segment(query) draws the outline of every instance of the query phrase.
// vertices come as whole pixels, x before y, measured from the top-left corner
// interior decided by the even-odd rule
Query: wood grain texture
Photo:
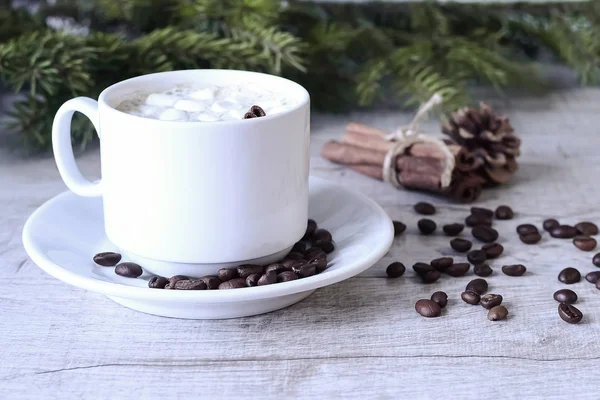
[[[552,293],[563,286],[555,277],[564,266],[576,266],[583,274],[596,269],[591,262],[592,253],[579,252],[568,240],[551,239],[546,234],[538,246],[520,244],[514,230],[517,224],[527,222],[539,225],[549,215],[570,224],[583,220],[600,222],[598,134],[600,89],[579,89],[555,94],[544,99],[519,98],[504,108],[523,139],[522,167],[508,187],[485,191],[479,206],[512,205],[517,214],[514,220],[495,223],[507,252],[491,264],[495,273],[488,279],[491,293],[501,293],[510,312],[508,321],[491,323],[482,307],[465,305],[458,297],[473,274],[460,278],[445,277],[431,285],[420,284],[409,266],[447,253],[462,261],[464,257],[453,252],[441,232],[429,238],[418,235],[412,205],[418,200],[434,201],[439,211],[433,218],[440,224],[464,220],[470,206],[453,204],[439,197],[416,192],[398,191],[318,158],[320,146],[327,140],[340,137],[349,119],[391,129],[410,120],[411,114],[390,112],[361,113],[348,116],[315,116],[311,149],[313,174],[350,186],[374,198],[393,218],[404,221],[409,228],[395,243],[388,255],[360,276],[319,290],[303,302],[280,311],[255,317],[221,321],[195,321],[168,319],[142,314],[124,308],[99,295],[71,287],[43,273],[27,258],[20,241],[22,225],[29,214],[45,201],[65,189],[50,158],[0,163],[0,278],[4,284],[0,296],[0,397],[4,399],[77,398],[119,399],[124,398],[322,398],[455,398],[467,396],[499,398],[597,398],[597,380],[600,357],[600,292],[585,281],[569,286],[579,294],[584,319],[580,325],[568,325],[558,317]],[[425,320],[414,311],[414,302],[438,290],[445,290],[451,298],[441,318]],[[79,158],[79,165],[87,176],[98,176],[99,160],[95,150]],[[394,280],[385,279],[385,268],[392,261],[403,261],[409,269],[404,277]],[[526,277],[508,277],[500,274],[501,265],[521,262],[529,267]],[[436,132],[435,121],[424,126]]]

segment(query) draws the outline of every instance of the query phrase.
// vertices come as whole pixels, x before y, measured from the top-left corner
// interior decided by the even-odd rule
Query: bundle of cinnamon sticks
[[[429,142],[417,142],[407,148],[393,160],[398,180],[403,187],[439,193],[460,202],[471,202],[478,198],[485,180],[474,172],[479,166],[474,155],[459,145],[447,141],[445,142],[455,159],[450,185],[444,188],[441,184],[442,174],[444,170],[444,161],[446,156],[437,145]],[[359,123],[350,123],[341,141],[330,141],[325,144],[321,153],[322,157],[333,162],[347,166],[356,171],[376,179],[383,180],[383,168],[386,155],[394,145],[394,142],[387,139],[389,133],[385,131]]]

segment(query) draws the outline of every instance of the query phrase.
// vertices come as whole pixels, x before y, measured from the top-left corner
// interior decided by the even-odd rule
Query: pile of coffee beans
[[[261,286],[290,281],[309,277],[321,273],[326,269],[328,264],[327,257],[333,251],[335,247],[331,233],[324,229],[319,229],[315,220],[308,220],[306,232],[301,241],[297,242],[285,258],[278,262],[267,265],[244,264],[234,268],[224,268],[218,271],[217,275],[206,276],[199,278],[193,278],[181,275],[176,275],[169,278],[154,276],[149,279],[147,287],[155,289],[180,290],[219,290]],[[104,252],[94,255],[93,260],[97,265],[105,267],[115,267],[115,273],[123,277],[138,278],[144,273],[141,266],[132,262],[120,262],[123,256],[114,252]],[[403,270],[396,269],[395,274],[403,275],[404,266],[399,263]]]
[[[452,257],[443,257],[432,260],[428,263],[420,262],[413,265],[413,270],[423,283],[437,282],[443,274],[453,277],[461,277],[468,273],[470,266],[474,265],[474,273],[482,278],[491,276],[493,272],[488,260],[496,259],[504,253],[504,247],[498,242],[499,232],[492,227],[494,220],[511,220],[515,214],[511,207],[502,204],[494,210],[478,207],[472,207],[469,215],[465,218],[464,223],[458,222],[442,225],[444,235],[456,237],[450,240],[450,247],[457,253],[466,254],[467,262],[455,262]],[[597,240],[591,237],[599,232],[597,225],[587,221],[581,222],[573,226],[564,224],[553,218],[544,221],[542,227],[551,237],[561,239],[572,239],[574,246],[583,251],[593,251],[597,245]],[[487,290],[487,282],[483,279],[474,279],[459,296],[467,304],[481,304],[488,312],[488,320],[495,321],[506,319],[509,311],[502,305],[503,297],[498,294],[484,294]],[[561,319],[569,323],[579,323],[584,316],[573,304],[579,299],[576,293],[568,289],[563,289],[554,293],[554,299],[559,302],[558,313]],[[440,316],[442,308],[446,307],[448,296],[440,291],[433,294],[431,299],[419,299],[415,305],[415,310],[421,315],[428,318]],[[533,246],[542,240],[542,232],[533,224],[526,223],[518,226],[516,231],[522,243]],[[566,284],[578,283],[581,279],[581,273],[575,268],[569,267],[563,269],[558,276],[559,281]],[[434,235],[438,224],[428,217],[418,220],[417,227],[422,235]],[[521,264],[503,265],[501,269],[506,276],[517,277],[526,275],[527,267]],[[412,207],[418,214],[430,216],[435,215],[437,210],[434,205],[424,202],[419,202]],[[397,278],[403,275],[406,269],[401,262],[393,262],[386,270],[388,278]],[[463,232],[465,226],[470,227],[473,238],[486,244],[475,249],[473,241],[458,236]],[[600,271],[587,273],[585,279],[600,289]],[[406,225],[399,221],[393,221],[397,237],[406,231]],[[600,269],[600,252],[593,256],[592,263]]]

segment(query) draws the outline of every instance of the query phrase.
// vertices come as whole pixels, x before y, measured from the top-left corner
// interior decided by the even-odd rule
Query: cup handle
[[[80,196],[93,197],[101,195],[101,181],[95,182],[91,182],[83,176],[77,166],[72,148],[71,137],[71,123],[72,117],[75,111],[83,113],[86,117],[90,119],[99,135],[98,102],[88,97],[77,97],[66,102],[58,109],[53,122],[52,134],[53,150],[56,163],[60,174],[63,180],[69,189]]]

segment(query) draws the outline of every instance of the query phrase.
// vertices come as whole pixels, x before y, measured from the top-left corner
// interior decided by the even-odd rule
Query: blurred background
[[[340,1],[222,0],[50,0],[41,1],[0,0],[0,146],[17,148],[32,154],[44,154],[49,152],[52,119],[59,106],[69,98],[82,95],[95,97],[107,86],[133,76],[161,71],[197,68],[228,68],[261,71],[284,76],[299,82],[310,91],[314,111],[342,113],[361,108],[414,107],[437,91],[444,96],[445,112],[476,103],[475,89],[492,87],[502,95],[516,89],[541,96],[559,86],[553,74],[547,74],[548,66],[560,67],[577,85],[596,85],[600,79],[600,1],[525,2],[499,1],[436,2],[432,1]],[[86,118],[75,118],[72,139],[80,150],[98,140]]]

